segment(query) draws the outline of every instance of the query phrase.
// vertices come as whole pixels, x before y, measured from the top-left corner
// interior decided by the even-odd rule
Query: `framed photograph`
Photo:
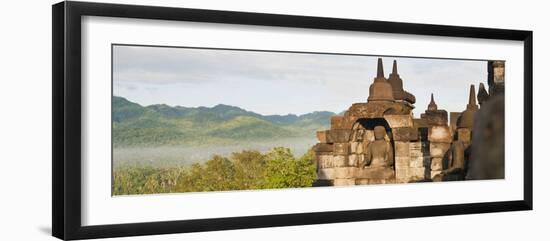
[[[61,239],[79,239],[328,223],[525,210],[532,210],[532,32],[528,31],[238,12],[78,2],[55,3],[53,12],[53,235]]]

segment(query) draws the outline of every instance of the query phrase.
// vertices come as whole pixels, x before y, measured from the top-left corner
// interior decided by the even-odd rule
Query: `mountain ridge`
[[[115,146],[151,146],[174,145],[202,145],[231,144],[249,141],[271,140],[281,138],[307,137],[315,139],[315,131],[326,129],[330,126],[330,117],[337,114],[327,111],[316,111],[300,115],[291,114],[283,115],[263,115],[235,106],[221,104],[211,107],[195,107],[171,106],[164,104],[157,104],[145,106],[130,101],[123,97],[113,96],[112,102],[113,126],[113,142]]]

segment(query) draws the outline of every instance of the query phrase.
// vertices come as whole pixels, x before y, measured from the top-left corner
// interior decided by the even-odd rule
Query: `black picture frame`
[[[52,189],[52,235],[61,239],[81,239],[160,234],[299,225],[421,217],[510,211],[529,210],[533,209],[532,168],[533,77],[533,32],[529,31],[422,24],[299,16],[177,8],[79,2],[61,2],[52,6],[52,22],[53,26],[52,41],[53,118],[52,123],[52,172],[53,176]],[[451,205],[440,205],[413,207],[358,210],[238,217],[122,224],[91,226],[82,226],[81,221],[81,87],[81,20],[82,16],[94,16],[220,23],[336,30],[342,30],[434,36],[444,36],[524,41],[524,190],[523,199],[498,202],[470,203]]]

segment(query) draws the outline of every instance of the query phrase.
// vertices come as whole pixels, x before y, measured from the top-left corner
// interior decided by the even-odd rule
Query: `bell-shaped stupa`
[[[384,72],[383,68],[382,59],[378,57],[377,75],[372,84],[370,84],[368,101],[394,101],[392,85],[388,82],[384,76]]]
[[[458,128],[467,128],[472,129],[474,124],[474,120],[475,114],[478,109],[478,105],[476,103],[475,86],[471,84],[470,89],[469,98],[469,102],[467,105],[466,110],[463,111],[460,116],[457,124]]]
[[[397,63],[394,59],[393,64],[392,71],[389,76],[388,81],[391,85],[392,86],[393,96],[395,100],[400,100],[409,102],[410,104],[414,104],[416,100],[415,96],[408,92],[404,90],[403,85],[403,81],[399,75],[397,69]]]

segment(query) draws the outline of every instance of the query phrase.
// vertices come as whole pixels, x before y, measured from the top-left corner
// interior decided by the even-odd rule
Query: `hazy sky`
[[[113,50],[113,91],[115,96],[121,96],[145,106],[153,104],[164,104],[190,107],[205,106],[210,107],[220,104],[237,106],[247,110],[263,114],[301,114],[323,110],[338,112],[345,110],[353,103],[367,101],[369,88],[376,74],[376,56],[359,56],[320,54],[281,53],[267,52],[193,49],[181,48],[141,47],[115,46]],[[385,76],[389,77],[393,59],[397,60],[399,74],[403,80],[405,89],[415,95],[417,100],[414,112],[417,117],[426,109],[429,102],[429,95],[433,92],[439,108],[449,111],[461,111],[465,109],[468,98],[469,84],[475,84],[476,92],[480,82],[487,83],[487,66],[485,61],[476,61],[383,57]]]

